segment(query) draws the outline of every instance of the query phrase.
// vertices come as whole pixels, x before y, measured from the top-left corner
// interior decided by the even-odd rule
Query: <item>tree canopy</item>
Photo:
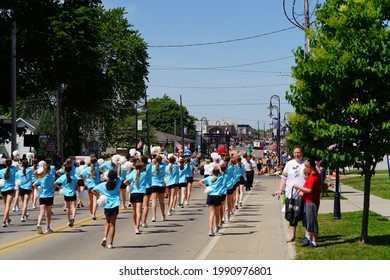
[[[54,112],[57,103],[56,94],[60,90],[65,125],[64,138],[69,139],[66,150],[77,152],[83,139],[79,139],[81,127],[88,127],[88,122],[93,122],[96,116],[105,119],[104,124],[108,126],[116,119],[124,116],[125,112],[116,108],[128,105],[128,100],[138,100],[145,97],[148,61],[147,45],[139,34],[125,18],[125,9],[119,8],[106,11],[99,0],[53,0],[19,1],[3,0],[0,5],[0,63],[6,69],[10,69],[11,29],[12,22],[16,22],[17,30],[17,59],[18,75],[17,80],[18,116],[39,118],[42,113],[48,110]],[[1,71],[6,74],[0,76],[0,88],[1,96],[0,103],[1,111],[9,113],[11,96],[10,71]]]
[[[307,30],[310,40],[310,52],[306,53],[300,48],[295,52],[296,64],[292,70],[296,83],[291,86],[291,93],[286,94],[287,100],[295,107],[296,115],[290,122],[291,134],[290,139],[302,145],[309,156],[327,160],[332,167],[342,167],[354,164],[363,168],[366,179],[361,241],[367,241],[367,237],[370,185],[370,180],[376,165],[390,149],[390,47],[388,22],[390,13],[390,0],[328,0],[318,8],[316,21],[312,29]],[[327,148],[331,146],[336,148],[331,151]]]

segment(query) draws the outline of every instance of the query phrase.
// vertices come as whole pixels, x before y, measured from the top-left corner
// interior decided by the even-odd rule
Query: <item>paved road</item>
[[[142,235],[135,235],[130,209],[123,210],[118,217],[117,226],[118,226],[114,244],[114,250],[103,249],[100,245],[105,221],[100,208],[98,220],[94,221],[90,219],[86,208],[79,210],[74,228],[69,228],[66,224],[65,213],[62,209],[62,196],[57,196],[54,210],[53,223],[54,234],[48,234],[38,235],[35,228],[38,210],[29,210],[31,219],[24,223],[20,222],[20,212],[11,213],[12,225],[6,228],[0,228],[0,259],[15,260],[19,259],[40,260],[48,259],[61,260],[127,259],[142,260],[200,260],[213,259],[226,260],[245,259],[284,260],[293,258],[293,250],[285,242],[285,224],[281,214],[280,202],[271,195],[277,187],[279,179],[274,177],[255,176],[254,190],[245,193],[243,206],[233,217],[231,222],[225,225],[221,236],[208,237],[208,208],[205,202],[206,196],[201,188],[195,183],[190,204],[183,209],[177,208],[176,213],[162,222],[159,215],[156,223],[149,222],[150,227],[143,230]],[[199,180],[200,176],[197,172],[195,180]],[[0,211],[4,212],[1,206]]]

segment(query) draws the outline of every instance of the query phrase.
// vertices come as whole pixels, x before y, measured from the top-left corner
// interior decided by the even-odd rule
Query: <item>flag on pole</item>
[[[138,150],[139,149],[142,148],[142,140],[140,139],[137,145]]]
[[[178,150],[182,150],[182,145],[178,142],[176,140],[175,145]]]

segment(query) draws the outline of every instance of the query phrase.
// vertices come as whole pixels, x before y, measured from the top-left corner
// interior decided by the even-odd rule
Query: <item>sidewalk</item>
[[[341,195],[347,199],[340,199],[340,207],[341,213],[346,212],[360,211],[363,209],[363,205],[364,193],[346,185],[340,183],[340,191]],[[370,210],[390,220],[390,200],[380,198],[376,196],[370,195]],[[333,213],[334,205],[334,200],[321,200],[321,204],[320,206],[319,213]]]

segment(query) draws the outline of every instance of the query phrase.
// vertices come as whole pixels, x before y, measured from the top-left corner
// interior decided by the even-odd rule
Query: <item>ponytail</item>
[[[90,169],[91,167],[90,175],[91,173],[91,178],[96,178],[97,174],[96,173],[95,165],[97,161],[97,159],[95,158],[91,158],[90,164],[91,162]]]
[[[66,166],[65,169],[67,179],[67,183],[71,183],[72,179],[71,178],[70,173],[72,170],[72,166]]]
[[[140,164],[136,164],[135,168],[137,171],[136,177],[134,183],[136,185],[137,185],[140,177],[141,172],[144,167],[144,164],[142,163],[138,163]]]
[[[114,190],[116,186],[117,174],[118,173],[113,170],[110,170],[108,173],[108,180],[106,184],[106,189],[110,191],[110,190]]]
[[[7,169],[4,176],[4,179],[7,180],[10,178],[10,171],[12,164],[12,160],[10,159],[6,159],[5,164],[7,167]]]
[[[26,175],[26,170],[28,167],[28,160],[24,159],[26,160],[22,160],[23,174],[25,177]]]
[[[158,155],[158,157],[157,155],[155,159],[156,163],[155,164],[156,168],[155,175],[158,175],[159,171],[159,166],[162,161],[162,157]]]

